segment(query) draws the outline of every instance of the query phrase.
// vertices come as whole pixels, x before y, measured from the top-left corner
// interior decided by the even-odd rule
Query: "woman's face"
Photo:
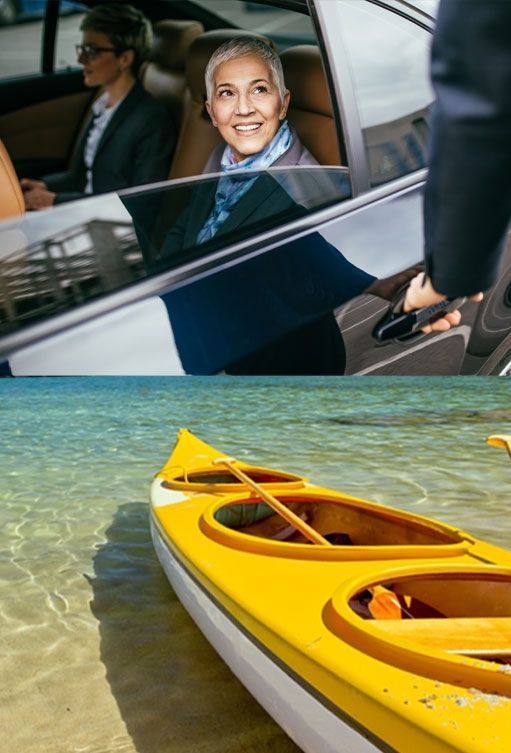
[[[132,53],[129,49],[117,56],[111,42],[106,34],[90,30],[84,30],[82,41],[84,45],[89,45],[96,50],[100,50],[96,54],[90,55],[83,53],[79,55],[78,60],[83,67],[85,84],[90,87],[101,86],[107,87],[115,83],[124,72],[129,70]]]
[[[223,138],[231,147],[236,161],[240,161],[261,151],[272,140],[280,125],[279,121],[285,117],[289,102],[289,91],[285,93],[284,101],[281,101],[277,88],[273,81],[270,70],[262,59],[256,55],[246,55],[218,65],[214,73],[214,87],[211,99],[206,105],[213,123],[219,130]]]

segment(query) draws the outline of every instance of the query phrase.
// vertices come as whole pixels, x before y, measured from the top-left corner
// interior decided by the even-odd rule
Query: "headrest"
[[[262,40],[273,47],[273,43],[267,38],[260,34],[239,29],[219,29],[210,31],[204,33],[193,41],[190,47],[186,67],[186,73],[187,83],[194,100],[201,101],[205,98],[206,92],[204,77],[206,68],[210,58],[217,48],[229,40],[244,36],[251,36]]]
[[[156,23],[153,28],[153,42],[148,61],[153,62],[164,68],[184,71],[188,50],[194,39],[203,33],[204,28],[200,22],[190,21],[162,20]]]
[[[313,112],[332,117],[332,106],[327,83],[318,47],[313,45],[299,45],[287,49],[280,56],[282,62],[286,86],[291,92],[290,107]]]
[[[19,216],[24,213],[25,209],[23,196],[19,182],[10,158],[1,140],[0,141],[0,195],[2,199],[0,206],[0,219],[4,219]]]

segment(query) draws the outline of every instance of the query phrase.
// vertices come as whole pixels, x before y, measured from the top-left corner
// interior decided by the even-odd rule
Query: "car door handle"
[[[407,313],[397,310],[395,305],[391,306],[373,329],[373,337],[379,342],[384,342],[395,339],[401,339],[406,338],[416,333],[423,326],[434,321],[444,314],[457,309],[465,302],[466,298],[447,299],[439,303],[435,304]],[[402,304],[402,298],[399,303]]]

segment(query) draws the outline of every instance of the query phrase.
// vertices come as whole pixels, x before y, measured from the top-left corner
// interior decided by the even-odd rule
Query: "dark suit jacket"
[[[274,178],[266,174],[262,174],[234,207],[226,220],[219,228],[214,236],[215,240],[244,225],[251,226],[260,225],[271,218],[271,225],[276,225],[279,214],[292,210],[294,217],[306,212]],[[162,246],[161,257],[170,256],[184,249],[194,247],[197,236],[213,209],[217,184],[215,179],[198,187],[189,205],[169,232]],[[273,167],[279,167],[317,165],[318,163],[295,136],[287,152],[274,162]],[[223,144],[215,149],[205,168],[204,173],[220,172],[220,160],[225,145]]]
[[[425,244],[426,266],[436,290],[451,297],[470,294],[490,287],[497,277],[501,250],[499,244],[511,214],[511,3],[507,0],[442,0],[432,49],[432,77],[437,99],[434,115],[430,167],[425,196]]]
[[[167,179],[176,139],[176,130],[167,110],[147,93],[138,81],[121,103],[111,119],[100,140],[92,168],[93,193],[103,193]],[[85,145],[89,128],[87,128],[75,147],[70,170],[50,175],[43,178],[51,191],[57,192],[56,204],[82,197],[86,182],[86,169],[83,159]]]
[[[175,291],[163,298],[171,319],[173,331],[185,368],[192,373],[215,373],[220,367],[232,374],[270,374],[274,375],[343,374],[345,364],[344,343],[331,310],[362,291],[375,279],[351,264],[318,233],[312,233],[222,272]],[[254,225],[259,231],[279,224],[279,213],[283,221],[307,213],[307,199],[312,195],[326,198],[330,192],[338,201],[340,187],[332,182],[325,171],[313,167],[293,182],[292,171],[283,171],[280,181],[264,172],[235,206],[212,240],[221,243],[223,236],[236,229],[235,240],[241,240],[243,233],[254,235]],[[213,208],[217,179],[196,188],[190,204],[165,238],[161,252],[162,257],[170,257],[184,249],[195,253],[197,235]],[[287,152],[274,163],[274,167],[318,165],[296,137]],[[206,170],[219,170],[222,147],[213,153]],[[190,350],[190,342],[203,344]]]

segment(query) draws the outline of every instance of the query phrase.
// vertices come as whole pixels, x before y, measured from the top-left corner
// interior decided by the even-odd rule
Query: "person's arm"
[[[424,212],[426,270],[435,290],[449,297],[473,294],[490,287],[496,279],[500,254],[499,244],[506,229],[511,212],[511,105],[510,79],[511,75],[511,3],[497,0],[442,0],[433,44],[431,73],[436,96],[433,124],[430,165],[426,186]]]
[[[77,176],[72,170],[67,170],[45,176],[44,179],[47,188],[47,192],[52,194],[53,198],[51,203],[45,206],[56,205],[83,198],[89,195],[84,192],[74,190],[76,187]],[[40,206],[35,208],[44,208],[44,206]]]
[[[42,180],[36,179],[23,178],[19,181],[23,192],[30,191],[37,189],[47,189],[46,183]]]
[[[425,192],[424,209],[426,278],[422,276],[412,282],[403,307],[408,311],[436,303],[448,297],[470,296],[475,300],[482,300],[480,292],[493,284],[498,274],[502,237],[507,227],[511,211],[511,100],[509,86],[511,71],[511,44],[508,31],[511,20],[511,3],[494,0],[441,0],[432,51],[432,77],[436,98],[433,120],[430,166]],[[459,313],[443,317],[431,329],[443,331],[459,321]]]

